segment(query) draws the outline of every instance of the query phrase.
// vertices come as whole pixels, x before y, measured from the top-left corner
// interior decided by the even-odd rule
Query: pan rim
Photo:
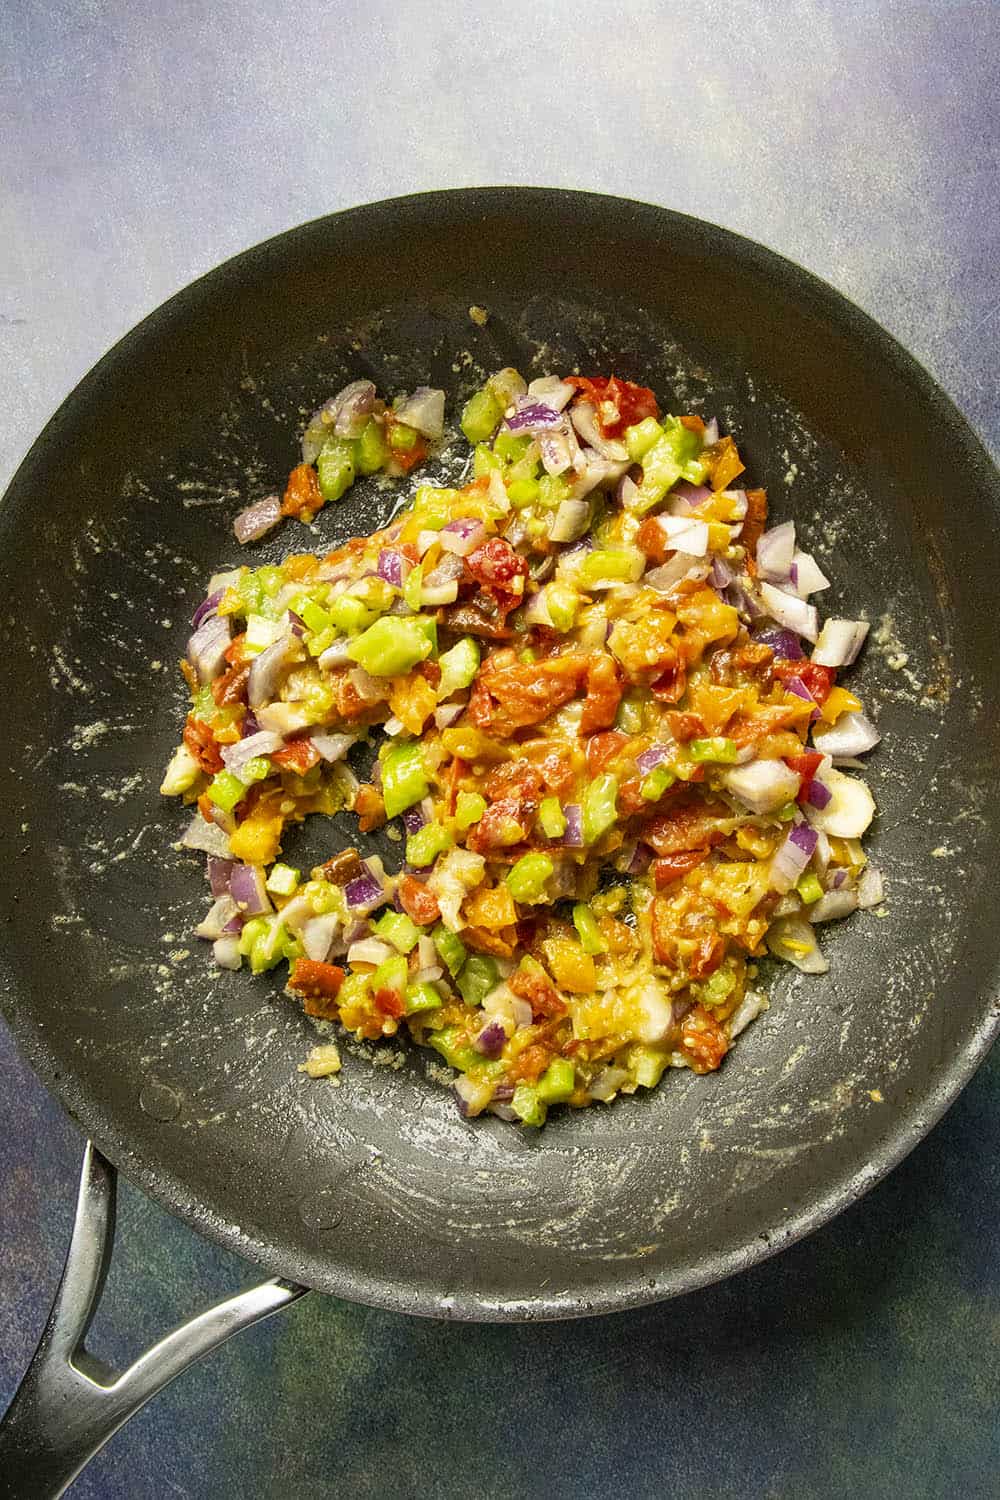
[[[826,1192],[766,1237],[728,1250],[716,1250],[667,1273],[640,1274],[588,1292],[494,1298],[479,1292],[445,1295],[308,1255],[291,1264],[279,1246],[245,1234],[238,1226],[221,1222],[208,1205],[195,1198],[176,1171],[140,1159],[116,1131],[100,1103],[77,1090],[47,1046],[44,1034],[18,1006],[14,978],[6,956],[0,956],[2,1011],[25,1059],[74,1120],[129,1180],[201,1234],[273,1274],[300,1281],[334,1295],[387,1310],[432,1317],[498,1322],[554,1320],[624,1311],[690,1292],[759,1263],[825,1224],[878,1183],[918,1144],[949,1108],[987,1054],[1000,1028],[1000,1002],[991,994],[963,1049],[949,1060],[936,1086],[904,1106],[864,1168],[836,1177]],[[175,292],[110,347],[60,404],[22,459],[0,505],[24,487],[80,401],[114,377],[133,349],[176,318],[188,316],[216,283],[260,262],[301,236],[392,212],[430,213],[444,203],[495,214],[517,204],[524,211],[555,201],[588,205],[592,213],[645,215],[662,232],[674,224],[707,238],[715,252],[782,281],[793,297],[814,302],[823,318],[854,341],[860,339],[930,406],[963,449],[970,466],[996,480],[996,469],[980,436],[922,364],[874,319],[826,281],[761,243],[699,218],[656,205],[614,195],[565,189],[513,185],[439,190],[364,203],[299,224],[237,253]]]

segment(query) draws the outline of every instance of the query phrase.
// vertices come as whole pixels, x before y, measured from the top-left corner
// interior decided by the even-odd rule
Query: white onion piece
[[[215,940],[224,935],[224,929],[233,918],[239,914],[239,908],[236,902],[229,894],[218,897],[194,931],[200,938]]]
[[[430,439],[435,440],[442,436],[445,404],[445,394],[443,390],[420,386],[395,409],[393,415],[397,421],[413,428]]]
[[[880,742],[881,736],[863,713],[855,711],[842,714],[832,725],[817,724],[813,731],[813,741],[817,749],[832,757],[856,757],[867,752]]]
[[[434,718],[437,729],[442,730],[454,724],[464,711],[466,703],[450,703],[439,707],[434,711]]]
[[[350,661],[349,650],[350,641],[346,637],[335,641],[318,657],[318,664],[323,670],[328,670],[345,665]]]
[[[662,565],[645,573],[642,583],[658,592],[667,592],[677,583],[686,578],[702,580],[707,577],[712,565],[685,552],[676,551],[673,557]]]
[[[800,788],[802,778],[779,760],[756,760],[723,772],[721,779],[723,787],[758,815],[764,815],[777,810],[796,798]]]
[[[295,641],[294,635],[288,634],[276,641],[255,658],[251,666],[247,687],[248,703],[255,710],[276,697],[280,680],[288,663],[289,653]]]
[[[265,703],[254,711],[262,729],[270,730],[280,735],[287,736],[309,727],[314,723],[315,713],[300,703],[283,702]]]
[[[844,918],[859,907],[859,893],[853,889],[840,889],[827,892],[807,909],[810,922],[817,923]]]
[[[197,812],[180,841],[181,847],[228,859],[232,858],[228,837],[220,827],[214,823],[209,823]]]
[[[831,837],[851,839],[861,837],[870,825],[875,812],[875,802],[866,784],[831,768],[822,775],[822,782],[831,794],[830,802],[822,810],[808,805],[803,809],[810,824]]]
[[[389,690],[388,684],[385,679],[380,680],[374,677],[361,667],[357,666],[351,671],[349,679],[352,686],[359,696],[369,703],[384,701],[387,697]]]
[[[613,462],[629,462],[628,450],[622,442],[605,438],[601,431],[593,405],[588,401],[579,400],[571,409],[570,418],[576,431],[586,444],[602,457]]]
[[[657,518],[658,524],[671,548],[695,558],[704,557],[708,551],[709,537],[709,528],[706,522],[691,517],[664,515]]]
[[[736,1010],[731,1017],[726,1028],[731,1041],[740,1035],[753,1020],[767,1008],[768,1003],[765,995],[755,990],[748,990]]]
[[[852,664],[858,655],[870,628],[868,622],[837,619],[829,619],[825,623],[818,639],[814,635],[807,637],[816,642],[811,661],[821,665],[835,668]]]
[[[434,964],[420,969],[417,972],[416,979],[418,983],[434,983],[443,977],[443,968],[438,964]]]
[[[439,535],[437,531],[431,530],[426,530],[418,533],[416,544],[419,555],[423,557],[426,553],[439,539]]]
[[[417,962],[420,969],[432,967],[437,960],[436,948],[431,937],[424,935],[418,940],[417,949]]]
[[[884,899],[884,882],[882,872],[875,867],[869,865],[863,872],[858,882],[858,904],[861,909],[867,909],[881,904]]]
[[[554,375],[539,378],[530,382],[527,387],[527,394],[535,398],[556,412],[562,412],[575,393],[575,388]]]
[[[377,939],[369,938],[353,943],[348,950],[347,955],[348,962],[353,965],[358,963],[378,966],[388,958],[395,953],[395,949]]]
[[[356,741],[357,736],[342,734],[328,734],[318,733],[311,736],[311,741],[325,762],[332,763],[342,760]]]
[[[756,561],[762,578],[781,583],[788,582],[796,544],[794,521],[787,521],[763,533],[758,541],[756,549]]]
[[[312,918],[303,924],[300,935],[302,944],[306,957],[315,962],[326,962],[341,924],[339,916],[335,913],[326,913]]]
[[[527,393],[527,384],[517,370],[511,367],[506,367],[492,374],[487,381],[487,385],[494,396],[505,407],[509,406],[519,397]]]
[[[760,587],[761,600],[768,615],[785,628],[789,629],[811,641],[817,641],[818,619],[816,608],[766,582],[761,582]]]
[[[800,598],[806,598],[811,594],[828,588],[830,583],[811,554],[796,551],[792,560],[792,566],[794,581],[789,585]]]
[[[635,995],[634,1006],[638,1022],[634,1033],[645,1044],[655,1044],[664,1040],[674,1028],[672,1001],[668,991],[656,978],[650,978]]]
[[[603,1069],[590,1085],[589,1092],[591,1097],[602,1102],[609,1102],[623,1085],[628,1081],[629,1076],[626,1070],[620,1067],[609,1066]]]
[[[583,499],[572,499],[561,502],[556,511],[549,532],[550,540],[557,543],[567,543],[577,540],[585,534],[589,526],[591,513],[590,505]]]
[[[788,916],[777,919],[767,933],[767,946],[772,955],[792,964],[801,971],[808,974],[821,974],[829,971],[829,964],[818,948],[813,930],[809,922],[801,917]]]
[[[242,962],[242,957],[239,950],[239,936],[234,934],[227,934],[216,939],[213,946],[213,955],[216,965],[222,968],[234,971],[240,969]]]
[[[236,774],[245,766],[248,761],[257,757],[266,757],[281,749],[284,742],[281,736],[271,731],[262,730],[230,745],[223,746],[221,756],[226,768]]]

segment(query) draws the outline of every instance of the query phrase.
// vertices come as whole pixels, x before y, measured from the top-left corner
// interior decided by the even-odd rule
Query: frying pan
[[[0,568],[9,635],[2,694],[17,723],[0,776],[4,865],[2,1009],[28,1059],[90,1138],[72,1251],[52,1319],[0,1436],[0,1471],[13,1494],[59,1494],[94,1449],[152,1392],[218,1341],[310,1288],[387,1308],[443,1318],[529,1320],[603,1313],[679,1294],[750,1265],[816,1227],[867,1189],[919,1141],[969,1077],[994,1037],[1000,936],[993,900],[1000,742],[993,597],[1000,568],[999,478],[975,437],[925,372],[870,319],[797,266],[721,229],[648,205],[581,193],[495,188],[421,195],[355,209],[301,227],[238,256],[173,298],[111,350],[64,404],[23,462],[0,513]],[[612,371],[654,386],[667,408],[718,414],[770,495],[775,518],[793,517],[834,582],[825,610],[874,622],[857,679],[884,737],[869,770],[880,811],[870,846],[887,879],[887,906],[827,930],[828,976],[773,975],[772,1004],[714,1076],[679,1075],[612,1108],[560,1113],[536,1134],[488,1118],[466,1123],[413,1051],[348,1046],[341,1087],[308,1083],[296,1069],[316,1035],[273,978],[213,972],[190,933],[205,901],[199,860],[175,850],[183,818],[155,792],[184,709],[176,663],[209,572],[245,559],[230,533],[235,512],[278,485],[294,461],[303,416],[347,379],[369,374],[383,391],[442,384],[454,406],[493,369],[509,363],[523,370]],[[82,1349],[110,1249],[113,1164],[195,1228],[257,1263],[277,1278],[208,1313],[118,1377]],[[252,550],[258,564],[383,524],[395,496],[368,479],[318,517],[315,538],[289,528]],[[285,852],[297,864],[357,839],[352,818],[300,831]],[[472,303],[488,309],[485,327],[469,320]]]

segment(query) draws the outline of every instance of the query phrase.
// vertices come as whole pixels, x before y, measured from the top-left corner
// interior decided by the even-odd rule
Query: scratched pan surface
[[[25,460],[0,513],[0,565],[7,632],[2,694],[14,726],[2,775],[4,1011],[39,1074],[123,1172],[202,1231],[271,1269],[330,1292],[406,1311],[478,1318],[541,1318],[607,1310],[677,1293],[744,1267],[830,1217],[909,1150],[953,1098],[993,1039],[1000,929],[994,910],[1000,760],[995,585],[1000,572],[997,476],[970,431],[921,369],[867,318],[799,269],[730,234],[649,206],[566,192],[495,190],[423,196],[360,209],[297,229],[228,263],[163,306],[110,353],[67,401]],[[828,977],[776,976],[770,1008],[714,1076],[670,1075],[658,1090],[584,1112],[557,1114],[541,1133],[458,1119],[451,1097],[406,1049],[347,1051],[341,1087],[310,1084],[295,1070],[316,1036],[273,978],[213,973],[191,930],[205,903],[200,861],[173,850],[183,816],[155,792],[183,710],[176,667],[205,578],[217,566],[246,560],[230,536],[235,511],[278,486],[294,460],[303,416],[346,379],[368,373],[388,392],[426,381],[447,388],[451,412],[485,372],[507,363],[524,370],[612,370],[655,386],[669,409],[717,413],[736,436],[778,519],[792,515],[834,582],[824,608],[876,624],[857,679],[885,737],[869,773],[881,809],[871,846],[887,877],[887,908],[827,929]],[[319,518],[315,539],[289,527],[250,554],[258,562],[367,530],[384,520],[392,496],[367,480]],[[349,819],[289,845],[291,855],[328,854],[352,835]],[[490,310],[485,329],[467,317],[473,302]]]

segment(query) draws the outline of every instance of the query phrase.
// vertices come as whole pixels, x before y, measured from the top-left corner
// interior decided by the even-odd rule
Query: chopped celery
[[[417,446],[420,436],[416,429],[404,423],[394,422],[391,427],[389,435],[389,443],[392,450],[402,453],[410,452]]]
[[[564,500],[568,498],[572,487],[571,482],[562,475],[550,475],[545,473],[538,480],[539,490],[538,501],[540,505],[547,509],[555,509]]]
[[[285,578],[281,568],[274,565],[264,565],[256,570],[256,577],[264,593],[270,596],[275,594],[281,589],[285,582]]]
[[[440,1008],[443,1003],[441,994],[435,985],[429,982],[421,982],[408,985],[404,1000],[406,1014],[413,1014]]]
[[[441,655],[438,662],[441,672],[441,677],[437,690],[437,695],[440,701],[444,701],[457,691],[464,689],[472,683],[480,664],[481,654],[479,645],[473,637],[463,637],[452,648]]]
[[[572,910],[573,922],[585,953],[593,956],[607,951],[607,945],[602,935],[597,921],[590,907],[582,903],[577,903]]]
[[[206,721],[212,717],[216,707],[215,700],[209,685],[198,689],[193,696],[192,705],[192,712],[196,718]]]
[[[522,478],[512,481],[506,488],[512,507],[519,508],[532,504],[539,499],[539,482],[531,478]]]
[[[539,1079],[536,1086],[539,1099],[546,1104],[565,1101],[573,1093],[575,1085],[575,1067],[569,1059],[558,1057],[553,1059],[549,1066]]]
[[[528,904],[537,903],[544,899],[544,885],[553,873],[554,867],[550,857],[542,853],[532,852],[521,857],[506,875],[506,883],[511,894],[517,901]]]
[[[654,418],[649,417],[625,430],[624,439],[628,454],[633,463],[641,461],[650,448],[663,436],[663,429]]]
[[[328,629],[334,623],[330,614],[312,599],[305,597],[293,606],[294,612],[298,614],[305,624],[308,630],[317,634]]]
[[[337,501],[354,482],[356,444],[351,440],[331,436],[326,439],[317,460],[317,472],[320,491],[325,501]]]
[[[498,984],[498,970],[495,960],[490,956],[477,953],[473,953],[466,961],[457,977],[457,986],[465,1002],[471,1006],[479,1006],[485,998]]]
[[[796,887],[797,891],[803,902],[807,905],[819,900],[823,894],[823,889],[815,873],[809,872],[800,879]]]
[[[493,452],[507,463],[515,463],[524,457],[533,440],[527,435],[516,433],[505,428],[498,432],[493,444]]]
[[[581,579],[584,585],[610,580],[632,582],[639,578],[646,565],[645,555],[636,548],[617,549],[596,549],[588,554],[584,560],[580,572]]]
[[[439,855],[452,846],[453,842],[452,837],[442,825],[431,822],[409,836],[406,845],[406,859],[409,864],[418,868],[423,868],[431,864]]]
[[[243,612],[248,615],[253,612],[259,612],[264,595],[264,590],[256,574],[248,571],[241,576],[236,582],[235,589],[243,604],[244,608]]]
[[[376,617],[376,612],[369,608],[362,599],[350,594],[342,594],[332,604],[329,611],[332,622],[342,634],[352,635],[366,628]]]
[[[456,799],[455,820],[459,828],[463,830],[467,829],[481,819],[486,810],[486,800],[481,794],[474,792],[460,791]]]
[[[555,629],[563,633],[567,632],[573,628],[581,601],[578,592],[570,586],[556,580],[547,585],[545,596],[550,618]]]
[[[407,672],[430,655],[433,647],[427,632],[414,621],[406,618],[382,616],[352,641],[348,649],[349,656],[372,675],[380,677],[395,677]]]
[[[207,789],[207,795],[212,802],[225,812],[230,812],[239,803],[246,793],[246,785],[231,772],[224,770],[216,774]]]
[[[422,530],[440,530],[451,519],[453,502],[459,493],[453,489],[422,485],[417,490],[414,499],[414,515]]]
[[[357,442],[356,466],[358,473],[365,475],[372,474],[383,468],[389,455],[389,450],[385,437],[383,425],[375,417],[371,417]]]
[[[421,746],[413,741],[401,744],[395,744],[390,747],[382,763],[382,793],[387,818],[395,817],[428,795],[429,790]]]
[[[527,1125],[539,1127],[546,1121],[546,1107],[536,1087],[525,1082],[521,1082],[516,1086],[511,1104],[516,1115]]]
[[[631,1057],[631,1064],[637,1084],[649,1088],[655,1087],[669,1063],[670,1052],[650,1047],[644,1046],[633,1049]]]
[[[420,610],[422,599],[423,564],[419,564],[411,569],[403,583],[403,599],[407,606],[415,613]]]
[[[239,777],[246,787],[266,778],[272,772],[272,763],[267,757],[253,757],[240,768]]]
[[[374,930],[378,937],[392,945],[401,954],[409,954],[416,945],[421,935],[420,929],[405,912],[386,911],[374,925]]]
[[[703,446],[700,434],[692,432],[676,419],[669,416],[664,423],[664,431],[643,456],[643,475],[636,492],[628,507],[634,514],[644,514],[661,501],[671,487],[682,477],[694,483],[702,483],[705,471],[698,458]]]
[[[636,735],[642,733],[643,723],[643,708],[641,700],[631,696],[622,697],[615,719],[615,728],[629,735]]]
[[[277,621],[269,619],[262,614],[254,612],[248,615],[242,650],[246,656],[259,654],[278,639],[284,633],[284,629]]]
[[[254,946],[270,929],[270,921],[261,915],[245,922],[242,928],[239,939],[239,950],[242,956],[249,956]]]
[[[478,444],[486,441],[492,434],[499,422],[503,413],[501,402],[488,386],[474,393],[464,407],[460,421],[461,428],[468,441],[472,444]]]
[[[431,936],[437,953],[453,978],[459,974],[467,958],[467,950],[458,936],[439,923],[432,931]]]
[[[438,1052],[448,1065],[464,1073],[471,1068],[486,1064],[483,1056],[463,1038],[464,1034],[459,1026],[449,1026],[430,1033],[427,1038],[428,1044]]]
[[[561,838],[565,832],[567,824],[566,819],[559,801],[556,797],[548,797],[543,799],[539,807],[538,819],[543,832],[547,838],[554,839]]]
[[[582,826],[584,842],[589,845],[595,842],[615,823],[618,786],[618,779],[608,772],[595,777],[588,786],[584,798],[582,812]]]
[[[294,892],[301,879],[301,872],[283,863],[279,862],[273,865],[266,879],[266,890],[273,894],[289,896]]]
[[[343,916],[344,899],[341,890],[325,880],[310,880],[304,887],[302,893],[308,899],[314,914],[321,915],[337,912]]]
[[[677,779],[675,772],[665,765],[660,763],[642,781],[640,790],[642,798],[648,801],[658,801],[669,788]]]
[[[494,471],[501,473],[503,467],[502,462],[499,458],[486,443],[480,443],[474,448],[473,463],[473,475],[474,479],[487,478]]]
[[[695,763],[735,763],[738,751],[735,741],[727,737],[716,736],[706,738],[692,739],[688,745],[688,758]]]

